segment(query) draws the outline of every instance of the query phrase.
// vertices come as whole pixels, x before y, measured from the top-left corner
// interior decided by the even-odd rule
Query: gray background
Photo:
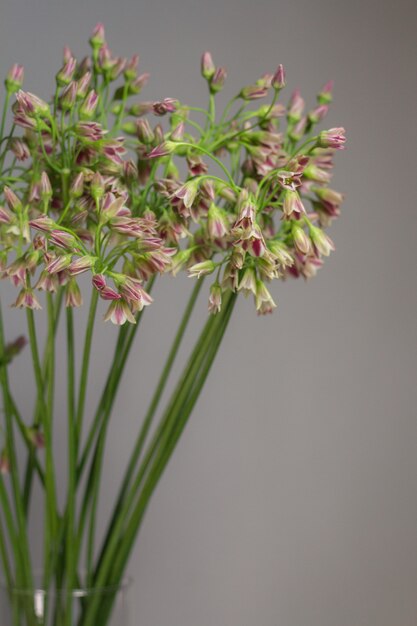
[[[110,46],[119,54],[141,53],[142,68],[153,74],[146,98],[177,97],[190,104],[203,104],[206,90],[199,76],[199,53],[208,48],[229,71],[227,96],[281,62],[286,65],[289,87],[300,86],[310,105],[318,88],[329,78],[336,78],[335,101],[327,126],[345,125],[349,139],[348,151],[338,156],[334,186],[348,194],[342,217],[331,230],[338,249],[314,281],[275,284],[273,292],[280,306],[274,315],[258,320],[251,302],[241,302],[195,414],[153,501],[129,568],[136,580],[131,598],[137,626],[415,626],[417,617],[417,367],[416,212],[416,6],[414,2],[246,0],[99,1],[3,0],[0,16],[0,69],[3,74],[14,60],[24,63],[27,72],[26,88],[48,98],[65,42],[81,57],[91,28],[98,19],[106,22]],[[126,455],[190,285],[186,279],[164,279],[156,292],[157,299],[148,316],[118,402],[106,464],[103,515],[109,509]],[[94,390],[103,377],[106,356],[110,354],[114,328],[100,327],[97,364],[90,386],[89,408],[93,408]],[[32,391],[29,382],[20,388],[21,405],[29,411]],[[23,323],[23,314],[11,313],[12,332]],[[58,429],[59,445],[65,446],[63,426]],[[28,376],[22,360],[15,371]]]

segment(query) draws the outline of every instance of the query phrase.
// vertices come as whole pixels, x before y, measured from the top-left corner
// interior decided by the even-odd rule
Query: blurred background
[[[97,20],[106,23],[108,43],[117,55],[141,54],[141,69],[152,74],[144,99],[177,98],[188,104],[205,105],[207,88],[199,75],[200,53],[211,49],[216,63],[229,69],[224,99],[283,62],[287,72],[287,96],[298,86],[310,107],[323,83],[335,78],[335,99],[325,127],[346,126],[349,149],[337,155],[333,187],[347,194],[341,218],[330,230],[337,249],[314,280],[275,284],[271,289],[279,307],[272,316],[257,319],[252,302],[241,300],[199,403],[149,509],[129,570],[134,578],[132,626],[413,626],[417,619],[417,307],[416,255],[417,223],[416,190],[416,49],[417,5],[413,1],[263,0],[155,0],[145,3],[129,0],[13,0],[0,6],[0,72],[3,76],[14,61],[25,64],[25,88],[46,99],[52,94],[54,76],[61,63],[62,45],[69,44],[78,58],[88,52],[87,39]],[[155,303],[148,311],[118,400],[107,451],[101,521],[104,526],[130,447],[192,284],[186,278],[163,279],[155,291]],[[99,324],[95,347],[96,364],[90,383],[88,405],[93,412],[95,393],[106,372],[116,332],[112,325]],[[19,400],[24,412],[34,404],[28,363],[22,358],[13,366],[20,379]],[[7,322],[11,338],[25,326],[24,313],[9,310]],[[65,419],[58,416],[57,441],[65,457]],[[205,315],[206,303],[201,301],[193,329]],[[13,301],[12,289],[2,283],[2,295]],[[38,522],[33,539],[42,532]]]

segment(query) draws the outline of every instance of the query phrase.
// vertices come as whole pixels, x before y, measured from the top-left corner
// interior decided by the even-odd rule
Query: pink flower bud
[[[92,142],[101,140],[104,136],[107,131],[104,131],[100,123],[91,121],[89,122],[81,122],[77,124],[75,129],[78,136]]]
[[[245,100],[249,101],[264,98],[268,93],[268,88],[256,85],[250,85],[242,89],[240,93],[240,97]]]
[[[152,144],[155,138],[154,133],[150,125],[148,120],[146,119],[138,119],[136,122],[136,133],[139,140],[146,145]]]
[[[42,116],[46,116],[49,112],[49,105],[44,101],[37,96],[29,92],[25,92],[19,89],[16,94],[16,98],[17,102],[20,106],[22,111],[29,117],[33,117],[37,115]]]
[[[30,152],[27,143],[23,139],[17,138],[12,138],[9,143],[9,147],[18,161],[23,161],[30,157]]]
[[[15,193],[7,186],[5,186],[3,192],[7,203],[11,211],[17,212],[20,211],[22,207],[22,203],[21,202]]]
[[[50,241],[56,246],[60,248],[65,250],[72,251],[77,247],[76,240],[74,236],[66,231],[62,230],[53,230],[50,234]]]
[[[329,107],[325,104],[321,104],[314,109],[308,113],[308,118],[311,123],[315,124],[319,122],[327,115]]]
[[[153,107],[154,113],[158,116],[162,116],[167,113],[174,112],[178,105],[178,101],[172,98],[166,98],[162,101],[154,102]]]
[[[65,63],[61,70],[57,73],[56,77],[56,81],[59,86],[63,86],[67,85],[72,81],[76,68],[77,63],[75,58],[69,58]]]
[[[285,87],[286,83],[286,77],[284,68],[282,64],[280,64],[272,78],[271,85],[275,90],[279,90]]]
[[[166,141],[156,147],[146,156],[150,159],[154,158],[158,158],[169,155],[175,150],[176,146],[175,142]]]
[[[204,78],[209,82],[215,74],[216,68],[213,61],[212,56],[210,52],[207,51],[203,53],[201,60],[201,73]]]
[[[80,107],[79,112],[80,119],[90,119],[93,117],[97,107],[99,98],[97,94],[94,90],[91,90]]]
[[[332,94],[334,82],[333,80],[329,80],[323,87],[317,97],[319,104],[328,104],[332,102],[333,96]]]
[[[69,192],[71,197],[74,198],[79,198],[82,196],[84,187],[84,176],[83,172],[79,172],[72,181],[70,187]]]
[[[90,43],[94,50],[95,49],[100,48],[104,43],[105,45],[105,31],[104,26],[103,24],[99,22],[95,27],[90,38]]]
[[[71,111],[75,104],[77,96],[77,83],[73,80],[64,90],[61,95],[59,100],[62,111]]]
[[[343,149],[346,147],[344,146],[346,139],[345,134],[345,130],[342,126],[337,128],[333,128],[327,131],[323,131],[319,134],[318,143],[319,146],[324,148]]]
[[[24,70],[23,66],[18,64],[14,64],[9,71],[5,80],[5,84],[7,92],[10,94],[14,93],[20,89],[23,83],[24,77]]]
[[[287,115],[290,122],[294,123],[298,122],[301,118],[304,110],[305,104],[304,100],[301,96],[300,92],[297,88],[293,93],[290,100],[289,105],[288,111]]]
[[[223,89],[225,81],[227,77],[227,73],[225,68],[221,67],[216,69],[214,74],[210,82],[210,90],[212,94],[218,93]]]
[[[91,269],[96,261],[96,257],[86,255],[82,257],[79,257],[72,261],[68,267],[68,271],[71,276],[75,276],[80,274]]]
[[[41,175],[40,188],[40,193],[41,199],[45,201],[49,201],[53,194],[51,183],[49,178],[46,172],[44,170]]]
[[[185,126],[185,122],[180,122],[174,129],[171,133],[170,138],[173,141],[182,141],[184,137]]]
[[[71,263],[72,258],[72,254],[62,254],[52,258],[48,263],[46,267],[46,271],[51,274],[55,274],[62,271],[67,268],[68,268]]]
[[[77,98],[81,99],[85,97],[87,93],[91,80],[92,76],[92,72],[88,71],[81,76],[77,83]]]
[[[132,56],[132,57],[126,64],[124,71],[124,76],[126,80],[131,81],[135,78],[137,74],[137,70],[139,62],[139,56],[140,55],[136,54]]]
[[[130,83],[129,88],[129,93],[133,95],[136,95],[140,93],[143,88],[148,82],[150,77],[150,73],[143,73]]]
[[[56,227],[55,223],[52,219],[45,215],[43,215],[29,222],[29,224],[31,227],[42,232],[49,233]]]

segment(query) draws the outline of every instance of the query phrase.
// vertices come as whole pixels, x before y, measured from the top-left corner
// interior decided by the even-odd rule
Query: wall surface
[[[106,23],[110,47],[120,54],[140,53],[142,69],[152,72],[147,98],[175,97],[201,105],[207,95],[199,74],[199,53],[208,48],[229,71],[227,95],[283,62],[290,87],[300,86],[311,104],[319,87],[330,78],[336,79],[335,100],[327,126],[345,125],[349,140],[348,150],[338,156],[334,186],[348,194],[342,217],[331,230],[337,249],[314,281],[280,283],[272,291],[280,305],[273,316],[257,318],[250,302],[240,301],[232,324],[193,418],[151,505],[129,568],[135,579],[132,600],[137,626],[415,626],[417,618],[417,313],[416,254],[417,226],[416,187],[416,50],[417,6],[413,1],[329,0],[182,0],[139,2],[132,0],[13,0],[0,7],[0,74],[16,61],[26,65],[26,88],[48,98],[52,90],[52,77],[60,64],[62,44],[67,43],[82,57],[90,31],[98,19]],[[191,284],[185,279],[164,279],[159,286],[119,397],[107,453],[101,523],[110,507],[129,449]],[[104,375],[116,331],[108,324],[100,327],[95,355],[98,361],[90,383],[88,406],[92,413],[96,388]],[[19,387],[19,400],[25,412],[33,404],[30,382]],[[11,336],[24,324],[24,314],[8,312]],[[14,368],[25,382],[30,374],[23,359]],[[65,450],[64,414],[56,437]],[[2,283],[1,292],[12,302],[12,291]]]

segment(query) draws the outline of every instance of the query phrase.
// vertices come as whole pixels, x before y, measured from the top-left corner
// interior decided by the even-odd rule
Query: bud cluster
[[[280,99],[287,80],[283,66],[238,90],[221,115],[216,115],[215,96],[225,85],[226,69],[216,66],[209,51],[202,55],[201,72],[208,85],[209,101],[207,111],[185,105],[179,98],[167,97],[154,101],[137,99],[150,75],[139,71],[139,57],[114,57],[107,43],[103,25],[98,23],[90,39],[91,55],[79,61],[66,46],[63,61],[56,74],[56,94],[50,102],[23,90],[24,67],[14,64],[5,80],[7,99],[12,98],[13,125],[4,154],[0,158],[0,272],[19,289],[15,307],[42,308],[36,292],[63,293],[67,308],[83,304],[77,277],[89,272],[93,291],[109,306],[104,318],[116,324],[135,323],[137,313],[153,302],[145,286],[156,275],[186,269],[191,277],[213,276],[209,298],[209,312],[219,313],[226,290],[252,294],[258,314],[270,313],[276,305],[266,285],[275,278],[313,276],[335,245],[324,231],[339,214],[343,195],[329,187],[335,151],[345,148],[345,129],[314,130],[326,115],[332,98],[332,83],[327,83],[319,93],[316,104],[309,112],[299,91],[294,91],[286,107]],[[270,96],[269,103],[258,103]]]

